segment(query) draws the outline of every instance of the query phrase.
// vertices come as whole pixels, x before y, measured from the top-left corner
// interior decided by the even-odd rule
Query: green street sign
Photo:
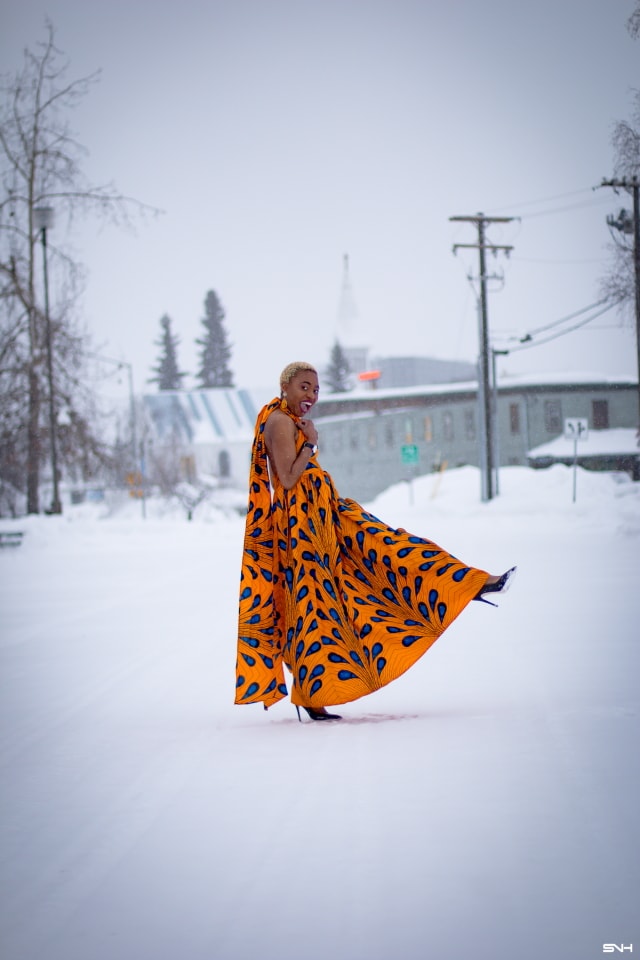
[[[401,462],[404,464],[417,464],[419,460],[418,446],[415,444],[404,444],[401,448]]]

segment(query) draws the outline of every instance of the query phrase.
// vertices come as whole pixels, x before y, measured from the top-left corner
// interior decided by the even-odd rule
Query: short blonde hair
[[[313,372],[317,377],[317,371],[314,366],[309,363],[301,361],[296,361],[291,363],[290,363],[285,367],[280,376],[280,386],[282,390],[287,386],[296,374],[305,371]]]

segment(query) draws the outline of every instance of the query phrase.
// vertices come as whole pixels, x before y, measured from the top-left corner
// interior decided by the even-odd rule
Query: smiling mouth
[[[300,403],[300,406],[303,414],[306,414],[311,408],[312,404],[304,401]]]

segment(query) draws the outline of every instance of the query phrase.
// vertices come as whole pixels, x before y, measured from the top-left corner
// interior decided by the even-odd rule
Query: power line
[[[518,352],[548,343],[585,326],[593,320],[606,313],[621,302],[620,299],[609,303],[591,316],[574,325],[543,339],[533,340],[533,334],[527,334],[521,340],[521,345],[516,347],[510,348],[504,352],[511,353]],[[555,324],[551,324],[546,328],[540,328],[540,330],[547,329]],[[564,321],[557,322],[566,322],[567,317]]]
[[[526,214],[522,219],[530,220],[536,218],[553,215],[574,210],[582,209],[604,205],[605,202],[595,201],[576,204],[571,204],[566,206],[554,208],[550,210],[545,210],[534,213]]]
[[[605,257],[594,259],[590,258],[586,259],[557,259],[534,258],[515,256],[512,261],[519,264],[523,263],[527,263],[549,265],[587,265],[596,264],[603,265],[608,261]]]
[[[525,201],[512,204],[498,208],[493,212],[499,213],[503,210],[526,207],[527,206],[534,206],[559,200],[588,193],[592,193],[592,187],[587,187],[561,194],[535,200]]]
[[[497,213],[503,210],[517,210],[525,208],[538,206],[557,201],[590,194],[592,198],[588,201],[581,202],[519,215],[517,219],[524,219],[529,220],[534,218],[548,216],[573,210],[599,206],[609,202],[605,199],[601,200],[593,198],[593,188],[589,187],[540,199],[514,203],[507,206],[496,208]]]
[[[582,308],[560,319],[532,330],[528,332],[527,336],[530,337],[534,336],[539,333],[560,325],[592,309],[600,306],[606,303],[608,298],[602,298],[601,300]]]

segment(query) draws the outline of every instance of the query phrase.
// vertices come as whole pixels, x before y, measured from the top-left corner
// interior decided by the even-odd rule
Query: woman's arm
[[[298,428],[290,417],[277,410],[271,414],[265,425],[265,439],[270,462],[284,488],[291,489],[299,480],[307,465],[311,452],[308,447],[304,447],[296,454],[296,440]],[[311,420],[305,420],[301,422],[300,428],[309,442],[317,443],[317,432]]]

